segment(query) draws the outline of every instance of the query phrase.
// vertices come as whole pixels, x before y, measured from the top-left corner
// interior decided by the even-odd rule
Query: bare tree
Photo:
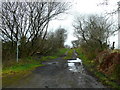
[[[110,19],[102,16],[92,15],[92,16],[87,17],[89,18],[81,18],[83,19],[78,18],[74,24],[75,33],[74,33],[77,38],[78,36],[78,39],[80,43],[80,47],[82,51],[82,53],[84,53],[88,59],[92,59],[91,60],[95,58],[99,52],[103,51],[104,49],[108,49],[109,43],[108,44],[109,39],[108,39],[113,33],[115,29],[114,30],[113,23],[110,21],[108,20]]]
[[[2,34],[1,36],[4,43],[11,42],[11,47],[15,47],[18,40],[19,42],[20,40],[20,47],[19,45],[20,50],[27,48],[26,49],[25,51],[29,52],[29,55],[31,55],[35,53],[38,49],[42,49],[44,46],[45,39],[47,34],[48,27],[51,20],[55,18],[59,15],[63,13],[65,13],[66,10],[68,10],[68,4],[64,2],[2,2],[2,8],[0,13],[1,15],[1,19],[2,21],[0,25],[0,28],[2,32]],[[38,44],[37,41],[38,39],[42,41]],[[30,49],[33,48],[33,50]]]
[[[85,20],[86,19],[80,20],[82,19],[78,18],[73,26],[74,26],[75,30],[75,34],[78,39],[80,39],[84,42],[89,46],[91,46],[90,42],[92,42],[92,45],[94,45],[94,43],[98,44],[102,49],[102,47],[104,44],[104,43],[108,44],[108,38],[113,34],[114,30],[112,27],[113,23],[108,20],[110,19],[105,17],[99,16],[89,16],[91,17],[87,17],[89,18]]]

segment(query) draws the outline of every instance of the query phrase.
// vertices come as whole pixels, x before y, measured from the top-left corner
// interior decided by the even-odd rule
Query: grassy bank
[[[86,57],[83,53],[82,53],[80,48],[77,48],[76,51],[77,52],[79,56],[78,57],[82,59],[84,65],[88,72],[95,77],[106,86],[110,88],[115,88],[120,89],[120,85],[117,84],[119,83],[116,83],[113,79],[113,77],[109,76],[109,77],[104,74],[103,73],[98,71],[97,68],[97,62],[96,64],[95,60],[90,60],[87,58]]]
[[[3,87],[4,87],[10,84],[10,83],[14,83],[14,82],[19,80],[24,77],[30,74],[32,70],[34,70],[36,67],[43,66],[42,62],[45,61],[46,61],[50,60],[55,59],[64,54],[67,50],[66,48],[63,48],[61,49],[56,52],[51,54],[52,55],[47,56],[43,56],[39,59],[35,60],[36,57],[28,57],[21,59],[20,58],[18,63],[14,60],[15,61],[10,61],[3,64],[2,75],[1,74],[3,81],[2,79],[2,83]]]
[[[2,76],[2,86],[5,87],[10,84],[12,83],[16,83],[14,82],[17,81],[30,74],[32,70],[33,70],[37,67],[39,66],[43,66],[41,63],[35,60],[31,57],[26,57],[28,58],[21,59],[20,58],[18,63],[14,61],[10,61],[4,64],[3,63]]]

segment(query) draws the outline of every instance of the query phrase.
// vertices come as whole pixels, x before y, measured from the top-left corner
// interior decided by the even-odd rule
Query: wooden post
[[[112,49],[113,51],[115,47],[115,42],[113,42]]]

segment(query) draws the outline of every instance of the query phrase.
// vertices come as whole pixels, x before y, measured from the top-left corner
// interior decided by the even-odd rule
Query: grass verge
[[[101,83],[109,88],[113,88],[120,89],[120,85],[117,85],[119,84],[112,80],[112,77],[109,77],[104,74],[103,73],[98,71],[97,68],[97,64],[94,60],[90,60],[86,58],[86,56],[82,53],[80,48],[77,48],[76,51],[77,52],[79,56],[77,57],[81,58],[85,67],[90,74],[98,79],[98,81],[103,82]]]
[[[3,67],[2,72],[2,86],[5,87],[8,85],[12,84],[10,83],[14,83],[14,82],[19,80],[30,74],[32,70],[34,70],[36,67],[43,66],[40,62],[36,61],[33,59],[31,58],[33,57],[29,57],[25,59],[19,61],[19,63],[13,62],[15,61],[8,63],[10,64],[5,67]]]
[[[36,67],[43,66],[42,62],[45,61],[46,61],[50,60],[55,59],[64,54],[67,50],[66,48],[61,48],[63,49],[60,49],[56,52],[52,54],[49,56],[44,56],[38,60],[36,60],[32,57],[22,58],[24,59],[19,59],[19,62],[18,63],[14,61],[10,61],[4,64],[3,63],[2,75],[0,75],[2,78],[2,86],[5,87],[12,83],[14,83],[16,81],[21,80],[19,79],[23,78],[31,73],[31,71],[35,69]]]

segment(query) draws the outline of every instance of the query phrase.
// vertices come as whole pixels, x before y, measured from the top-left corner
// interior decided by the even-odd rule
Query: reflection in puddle
[[[75,63],[68,63],[69,69],[70,70],[74,72],[77,72],[77,67],[76,69]]]
[[[74,60],[69,60],[67,61],[72,63],[73,61],[73,63],[77,62],[82,64],[82,60],[78,58]]]
[[[78,58],[74,60],[68,60],[68,66],[70,71],[75,72],[81,72],[81,74],[83,70],[82,61],[82,60]]]

